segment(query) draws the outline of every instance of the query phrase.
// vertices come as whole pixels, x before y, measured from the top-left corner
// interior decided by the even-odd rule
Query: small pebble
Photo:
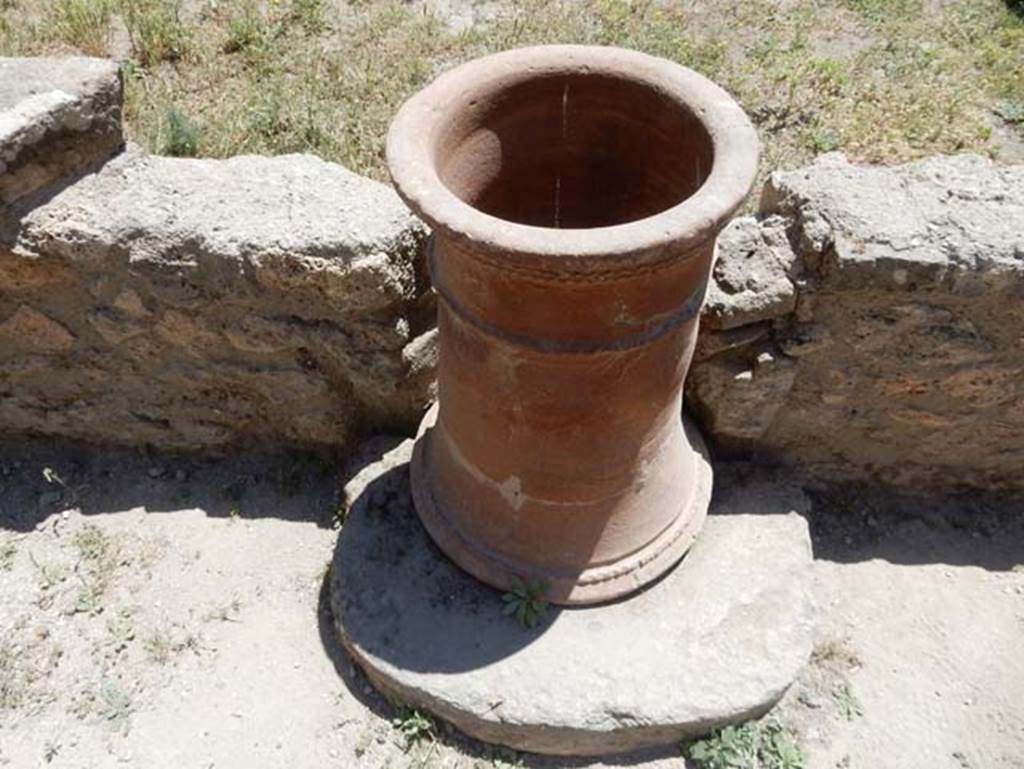
[[[148,469],[148,473],[149,477],[154,478],[158,478],[164,474],[164,469],[160,467],[155,466]]]
[[[813,709],[818,709],[822,707],[822,703],[821,699],[809,693],[801,693],[798,697],[798,701],[807,707]]]
[[[174,476],[176,481],[181,482],[187,480],[188,476],[187,471],[180,469],[176,471]]]

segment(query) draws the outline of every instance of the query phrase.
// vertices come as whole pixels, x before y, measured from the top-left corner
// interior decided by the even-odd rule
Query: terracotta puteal
[[[513,578],[545,581],[549,601],[565,604],[595,603],[620,597],[655,579],[680,559],[702,526],[710,493],[710,470],[699,435],[682,417],[682,385],[691,359],[717,234],[746,197],[757,166],[757,133],[730,95],[693,70],[637,52],[605,47],[547,46],[513,50],[473,61],[447,72],[402,105],[386,141],[388,165],[399,194],[434,231],[429,267],[438,298],[438,401],[422,422],[412,465],[413,496],[419,517],[439,547],[460,566],[488,584],[507,589]]]

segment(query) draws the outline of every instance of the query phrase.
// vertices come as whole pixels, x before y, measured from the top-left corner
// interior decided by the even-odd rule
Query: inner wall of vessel
[[[485,213],[515,223],[548,228],[587,229],[617,225],[653,216],[686,200],[700,188],[712,170],[713,146],[710,136],[687,106],[649,84],[599,73],[564,73],[546,75],[513,84],[485,96],[471,96],[453,111],[437,149],[436,161],[442,182],[463,201]]]

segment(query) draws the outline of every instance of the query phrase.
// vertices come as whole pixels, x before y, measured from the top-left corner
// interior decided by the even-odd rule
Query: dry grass
[[[1017,0],[800,0],[784,3],[752,3],[735,0],[707,3],[698,11],[645,0],[509,1],[462,31],[421,5],[372,0],[332,3],[321,0],[227,0],[182,4],[169,0],[0,0],[0,53],[9,54],[80,52],[125,58],[127,126],[132,138],[157,153],[222,157],[242,153],[312,152],[383,179],[382,144],[388,123],[400,102],[447,66],[487,52],[534,43],[581,42],[629,46],[673,59],[704,72],[734,93],[756,121],[763,140],[763,168],[792,167],[823,151],[842,149],[857,161],[896,162],[938,152],[998,152],[991,131],[1000,122],[1021,128],[1024,117],[1024,12]]]

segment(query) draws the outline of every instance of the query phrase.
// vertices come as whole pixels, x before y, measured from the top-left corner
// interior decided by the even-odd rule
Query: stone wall
[[[155,157],[123,144],[120,120],[121,86],[116,65],[96,60],[0,60],[0,433],[58,435],[95,442],[194,449],[253,442],[340,447],[373,428],[410,429],[432,397],[434,362],[433,299],[423,265],[424,230],[389,188],[309,155],[202,160]],[[721,239],[686,400],[720,455],[744,455],[801,466],[814,478],[871,480],[908,486],[1024,488],[1024,167],[1002,167],[972,156],[942,157],[894,168],[860,168],[833,154],[806,169],[774,174],[763,193],[760,214],[733,222]]]
[[[976,156],[939,157],[894,168],[853,167],[840,155],[827,155],[809,168],[774,174],[763,192],[760,215],[736,220],[723,235],[687,392],[689,404],[718,448],[727,453],[747,453],[804,467],[813,476],[832,479],[868,478],[891,484],[933,488],[980,487],[1024,490],[1024,166],[999,166]]]
[[[421,258],[426,232],[389,188],[311,156],[238,157],[223,161],[150,157],[133,146],[121,152],[120,81],[114,64],[78,60],[0,60],[0,153],[8,169],[0,186],[6,203],[0,213],[0,431],[67,436],[88,441],[192,449],[257,441],[312,446],[342,446],[367,429],[411,427],[431,397],[433,374],[433,305]]]

